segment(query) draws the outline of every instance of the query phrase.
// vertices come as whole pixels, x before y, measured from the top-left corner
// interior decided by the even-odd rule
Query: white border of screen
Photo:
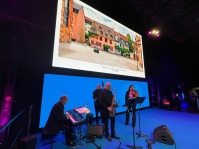
[[[57,11],[56,23],[55,34],[54,42],[53,59],[52,66],[55,67],[67,68],[72,69],[89,71],[96,72],[100,72],[104,73],[113,74],[119,75],[136,77],[145,78],[144,57],[142,51],[143,63],[143,71],[128,70],[126,69],[118,68],[105,65],[97,64],[81,61],[64,58],[58,57],[59,38],[60,29],[61,11],[62,4],[62,0],[58,0]],[[132,32],[136,33],[135,32],[126,27],[114,20],[110,18],[109,18]],[[95,9],[87,5],[89,8],[94,10],[101,14],[101,13]],[[78,1],[79,4],[79,2],[85,5],[87,4],[82,3],[84,2]],[[102,15],[109,17],[103,14]],[[141,38],[141,35],[140,36]],[[143,50],[143,47],[142,48]]]

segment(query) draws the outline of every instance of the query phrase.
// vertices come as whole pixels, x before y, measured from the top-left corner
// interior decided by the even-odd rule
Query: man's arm
[[[54,120],[59,121],[65,121],[67,119],[65,114],[63,112],[62,108],[60,106],[56,105],[57,106],[53,107],[53,116]]]
[[[95,102],[97,98],[96,95],[96,91],[97,90],[93,91],[93,98]]]

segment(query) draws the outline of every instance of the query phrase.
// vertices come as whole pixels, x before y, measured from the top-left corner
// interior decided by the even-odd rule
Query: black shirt
[[[67,119],[65,114],[64,113],[64,106],[60,101],[56,103],[51,110],[50,114],[47,121],[45,128],[47,129],[51,129],[55,130],[53,129],[58,129],[58,125],[64,121],[68,120]]]
[[[99,98],[98,100],[99,96],[99,93],[103,90],[101,89],[97,89],[93,91],[93,98],[95,101],[94,105],[97,106],[101,105],[99,103]]]
[[[102,114],[103,113],[109,113],[108,108],[109,107],[112,105],[113,95],[113,93],[109,90],[104,89],[104,90],[101,91],[99,95],[99,99],[101,107]]]

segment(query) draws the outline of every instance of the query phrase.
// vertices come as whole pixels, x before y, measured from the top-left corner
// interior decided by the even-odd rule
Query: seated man
[[[65,133],[66,145],[73,146],[76,144],[73,141],[72,135],[73,131],[72,124],[69,118],[70,118],[71,115],[65,115],[64,112],[64,106],[68,101],[68,97],[66,96],[61,96],[60,99],[52,108],[49,116],[47,122],[45,126],[45,130],[48,131],[65,130]]]

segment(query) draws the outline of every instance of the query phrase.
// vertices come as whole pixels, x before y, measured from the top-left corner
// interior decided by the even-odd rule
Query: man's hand
[[[67,114],[66,113],[66,117],[69,118],[73,115]]]

